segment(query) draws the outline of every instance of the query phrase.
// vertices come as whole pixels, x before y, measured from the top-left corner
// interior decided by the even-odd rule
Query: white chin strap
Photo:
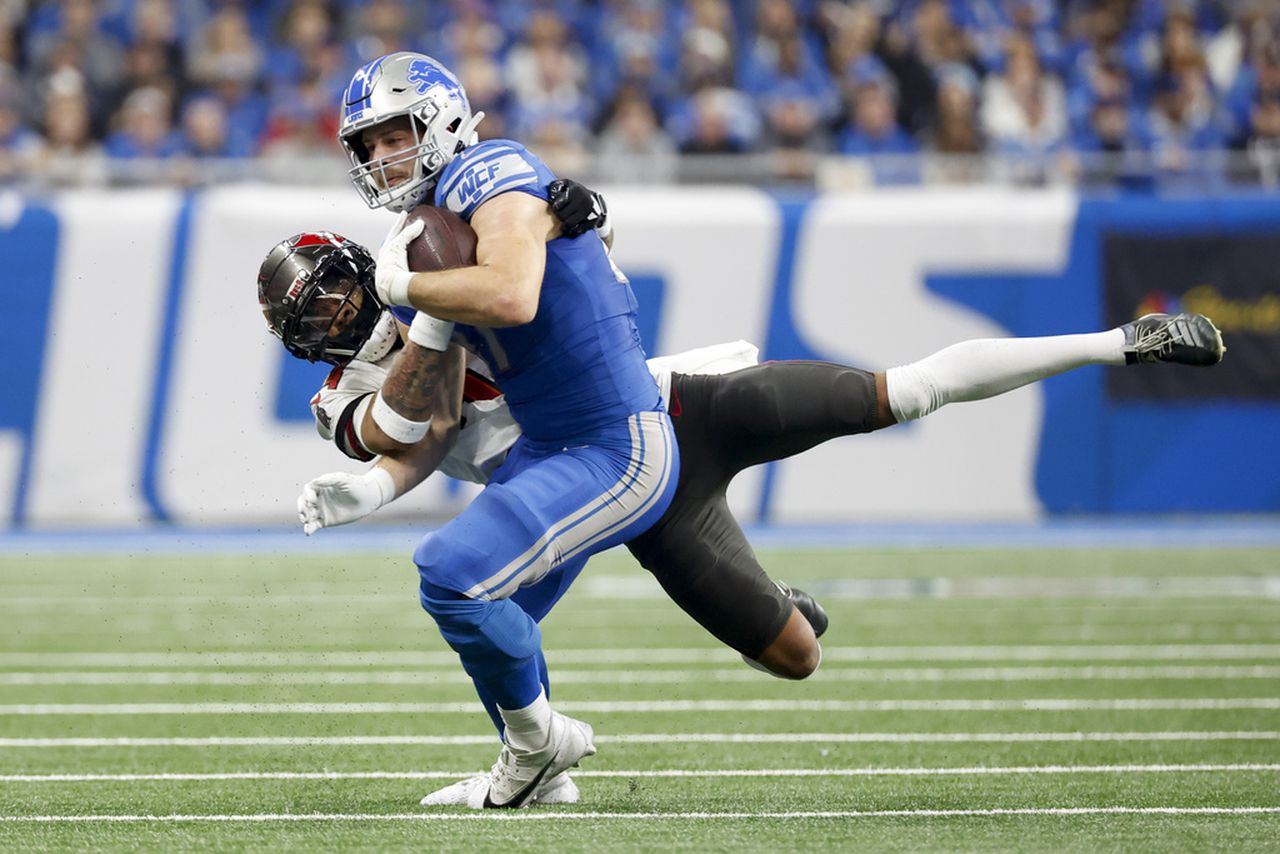
[[[369,339],[356,353],[353,358],[360,361],[375,363],[386,357],[391,351],[399,337],[398,327],[390,311],[384,311],[379,318]]]

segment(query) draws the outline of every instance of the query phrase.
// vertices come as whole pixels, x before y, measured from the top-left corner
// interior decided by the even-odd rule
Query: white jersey
[[[484,362],[469,354],[463,393],[462,423],[455,444],[438,469],[456,479],[484,485],[521,434],[520,426],[513,419]],[[371,461],[377,456],[367,449],[360,432],[365,414],[394,363],[397,349],[376,362],[354,360],[332,371],[319,391],[310,401],[319,434],[328,441],[332,441],[347,456],[360,461]],[[648,365],[662,393],[664,405],[669,404],[672,373],[722,374],[757,364],[758,348],[742,340],[649,360]]]

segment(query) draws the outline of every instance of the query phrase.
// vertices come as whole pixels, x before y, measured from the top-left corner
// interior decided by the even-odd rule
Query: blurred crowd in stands
[[[1052,164],[1069,173],[1098,154],[1110,154],[1105,179],[1123,179],[1128,158],[1173,174],[1213,167],[1215,155],[1280,151],[1280,0],[557,0],[0,0],[0,175],[39,174],[56,183],[99,182],[125,162],[158,159],[184,164],[195,177],[205,161],[242,158],[288,163],[306,155],[337,156],[337,102],[353,70],[375,56],[402,49],[429,53],[456,70],[474,107],[487,113],[481,135],[517,137],[568,174],[586,170],[621,182],[662,180],[675,174],[681,154],[768,154],[778,176],[805,176],[816,160],[834,154],[876,156],[873,180],[886,184],[920,181],[920,158],[888,155],[1002,154],[1009,163]]]

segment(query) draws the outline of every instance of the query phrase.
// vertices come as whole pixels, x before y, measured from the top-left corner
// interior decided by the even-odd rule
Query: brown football
[[[474,265],[477,238],[471,226],[459,217],[446,209],[424,204],[415,208],[410,212],[407,222],[420,219],[425,223],[423,232],[409,243],[407,248],[409,269],[414,272],[430,272]]]

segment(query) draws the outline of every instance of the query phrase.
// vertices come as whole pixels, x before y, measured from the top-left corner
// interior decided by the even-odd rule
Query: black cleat
[[[781,592],[791,600],[793,604],[810,624],[816,637],[820,638],[827,630],[829,623],[829,619],[824,609],[811,595],[801,590],[792,588],[784,583],[775,581],[775,584]]]
[[[1158,314],[1145,315],[1121,327],[1125,336],[1125,358],[1127,364],[1166,362],[1196,366],[1211,366],[1222,360],[1225,349],[1220,332],[1206,316],[1194,313],[1181,313],[1176,315]]]

